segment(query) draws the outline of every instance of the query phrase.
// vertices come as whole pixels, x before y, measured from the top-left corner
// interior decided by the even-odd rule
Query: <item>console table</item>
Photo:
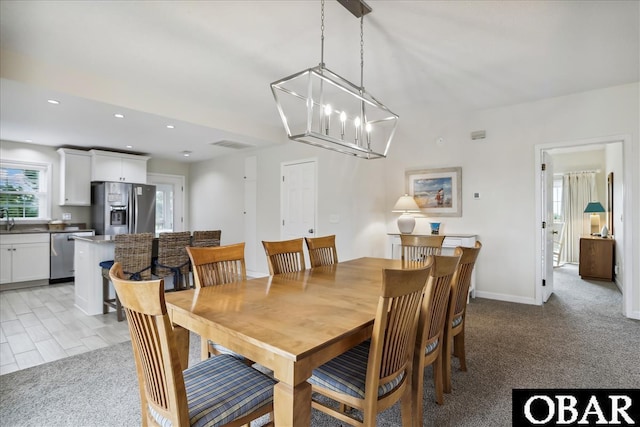
[[[442,255],[453,255],[454,249],[459,246],[466,247],[473,247],[477,239],[477,235],[473,234],[445,234],[445,238],[443,242],[442,251]],[[400,233],[388,233],[390,244],[390,251],[387,255],[392,258],[400,259]],[[474,268],[471,279],[470,290],[469,290],[471,297],[475,298],[476,280],[476,268]],[[431,234],[411,234],[418,236],[426,236]]]

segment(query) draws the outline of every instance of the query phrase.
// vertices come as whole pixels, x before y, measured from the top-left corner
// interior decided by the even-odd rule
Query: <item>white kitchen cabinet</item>
[[[2,266],[0,276],[0,284],[49,279],[50,245],[50,237],[49,233],[36,233],[34,234],[6,234],[0,235],[0,261]]]
[[[91,156],[91,181],[108,181],[138,183],[145,184],[147,181],[147,162],[150,157],[97,150],[90,150]]]
[[[86,151],[63,148],[57,150],[60,155],[60,196],[59,205],[64,206],[91,206],[91,154]]]

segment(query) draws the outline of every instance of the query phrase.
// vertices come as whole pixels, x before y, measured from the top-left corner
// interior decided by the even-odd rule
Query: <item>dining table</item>
[[[226,284],[174,292],[165,294],[167,310],[179,338],[181,357],[185,367],[189,349],[189,331],[238,353],[272,371],[277,383],[274,389],[274,425],[279,426],[309,426],[311,421],[311,386],[307,381],[314,369],[370,337],[379,299],[384,269],[402,268],[402,260],[364,257],[331,265]]]

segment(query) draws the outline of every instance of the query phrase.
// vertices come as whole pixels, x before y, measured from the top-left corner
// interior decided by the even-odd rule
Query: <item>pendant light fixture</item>
[[[321,0],[321,53],[319,65],[299,72],[272,83],[271,87],[279,113],[289,139],[366,159],[384,158],[387,154],[397,126],[398,116],[365,90],[363,81],[364,59],[364,16],[373,10],[362,0],[337,0],[360,20],[360,85],[356,85],[326,68],[324,61],[324,0]]]

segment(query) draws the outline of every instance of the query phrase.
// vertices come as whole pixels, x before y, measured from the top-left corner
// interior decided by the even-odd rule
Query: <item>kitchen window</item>
[[[10,218],[18,220],[49,220],[51,211],[50,200],[51,165],[43,163],[3,161],[0,164],[0,208],[7,209]]]

